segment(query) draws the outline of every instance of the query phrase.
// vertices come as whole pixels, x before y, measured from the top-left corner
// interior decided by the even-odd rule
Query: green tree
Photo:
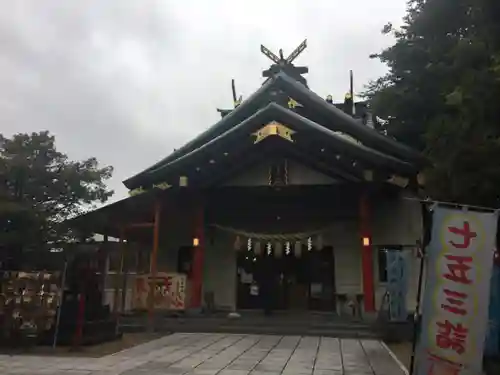
[[[113,193],[106,188],[105,181],[111,177],[112,167],[99,168],[98,161],[94,157],[83,161],[72,161],[64,154],[57,151],[55,145],[55,138],[45,131],[31,134],[17,134],[10,138],[0,135],[0,246],[5,254],[16,254],[24,250],[32,249],[39,250],[70,239],[76,235],[66,224],[65,220],[94,206],[98,202],[104,203]]]
[[[426,171],[427,189],[433,198],[500,207],[500,108],[498,104],[500,95],[500,2],[493,0],[410,0],[402,28],[394,29],[390,24],[384,27],[383,33],[392,33],[396,39],[395,44],[372,57],[379,59],[389,67],[388,74],[369,84],[367,92],[376,113],[389,119],[386,130],[389,135],[426,153],[433,165]]]

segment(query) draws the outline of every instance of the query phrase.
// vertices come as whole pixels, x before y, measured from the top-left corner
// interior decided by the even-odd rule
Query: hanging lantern
[[[272,253],[272,246],[271,242],[267,242],[266,245],[266,253],[269,257]]]
[[[234,244],[234,248],[236,251],[240,251],[241,247],[241,241],[240,236],[236,236],[235,242]]]
[[[362,243],[364,247],[367,247],[371,245],[371,242],[369,237],[365,236],[362,239]]]
[[[253,251],[254,249],[254,254],[257,255],[261,255],[261,243],[260,241],[256,241],[254,244]]]
[[[288,256],[291,254],[291,245],[290,241],[286,241],[285,246],[285,255]]]
[[[323,248],[324,247],[323,238],[322,234],[318,234],[316,238],[316,249],[319,251],[321,251]]]
[[[294,247],[294,254],[296,258],[300,258],[301,256],[302,245],[300,241],[296,241]]]
[[[248,238],[247,243],[247,251],[251,251],[253,246],[252,242],[252,238]]]
[[[313,244],[312,237],[308,237],[307,240],[307,249],[308,251],[312,251],[313,247]]]
[[[283,244],[281,242],[277,241],[275,244],[274,250],[274,254],[276,258],[281,258],[283,254]]]

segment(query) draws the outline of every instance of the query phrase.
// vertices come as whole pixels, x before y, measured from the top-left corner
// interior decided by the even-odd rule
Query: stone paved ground
[[[67,358],[24,356],[0,356],[0,375],[37,375],[43,374],[58,375],[185,375],[342,375],[403,375],[403,372],[379,341],[369,340],[342,339],[319,337],[219,334],[177,333],[101,358]]]

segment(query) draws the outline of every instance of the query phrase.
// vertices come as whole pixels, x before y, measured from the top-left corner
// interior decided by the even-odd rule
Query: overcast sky
[[[368,81],[383,74],[386,68],[367,56],[392,43],[391,38],[380,34],[381,27],[390,20],[397,25],[404,15],[406,0],[251,0],[0,0],[0,132],[6,135],[21,132],[48,130],[56,135],[58,149],[76,159],[96,156],[103,164],[115,166],[115,173],[110,185],[116,192],[113,201],[122,198],[127,193],[121,181],[162,158],[220,119],[216,108],[232,107],[230,79],[235,77],[237,90],[245,99],[262,83],[261,71],[270,65],[270,61],[259,52],[261,42],[276,53],[280,47],[288,55],[304,38],[308,38],[308,49],[296,60],[297,64],[310,66],[309,87],[323,97],[330,93],[340,101],[348,88],[349,68],[355,72],[355,91],[361,91]]]

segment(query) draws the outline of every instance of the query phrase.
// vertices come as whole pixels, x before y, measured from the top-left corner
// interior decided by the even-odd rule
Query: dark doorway
[[[264,309],[265,301],[271,293],[273,304],[272,308],[278,310],[296,310],[335,311],[335,267],[333,247],[325,247],[320,250],[313,249],[309,252],[306,246],[302,246],[300,257],[295,255],[293,251],[283,252],[282,256],[275,258],[272,249],[270,253],[263,248],[263,255],[256,255],[250,250],[237,253],[237,308],[242,309]]]
[[[335,300],[335,264],[333,248],[331,247],[325,247],[318,251],[312,251],[308,253],[309,261],[309,309],[319,311],[336,311]]]
[[[245,252],[239,252],[237,256],[237,307],[240,309],[264,309],[266,303],[266,299],[272,299],[272,309],[277,310],[286,309],[285,296],[285,292],[283,282],[283,259],[275,257],[273,253],[264,252],[263,254],[257,255],[250,251]]]

